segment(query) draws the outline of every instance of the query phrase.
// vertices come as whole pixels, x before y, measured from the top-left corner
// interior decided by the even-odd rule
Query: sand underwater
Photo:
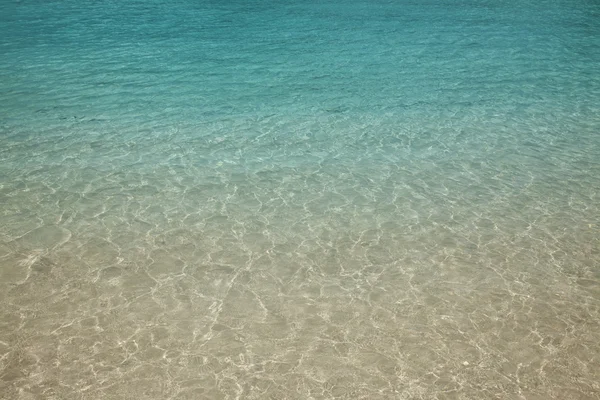
[[[0,399],[600,399],[600,4],[596,1],[427,0],[235,1],[187,0],[147,1],[3,1],[0,12]]]

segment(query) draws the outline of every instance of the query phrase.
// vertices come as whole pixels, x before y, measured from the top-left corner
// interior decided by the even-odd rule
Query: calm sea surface
[[[600,399],[600,1],[424,0],[223,1],[203,0],[3,0],[0,5],[0,399],[35,399]]]

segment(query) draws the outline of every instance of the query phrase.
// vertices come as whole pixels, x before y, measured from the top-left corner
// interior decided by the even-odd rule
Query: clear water
[[[0,10],[0,397],[8,399],[594,399],[600,398],[600,5],[596,0],[559,1],[335,0],[327,1],[91,0],[4,0]]]

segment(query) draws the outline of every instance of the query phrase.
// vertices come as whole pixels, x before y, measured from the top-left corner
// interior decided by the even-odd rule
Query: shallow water
[[[229,2],[223,4],[206,0],[76,2],[28,0],[0,5],[0,397],[10,399],[331,399],[600,399],[600,11],[598,2],[433,1]]]

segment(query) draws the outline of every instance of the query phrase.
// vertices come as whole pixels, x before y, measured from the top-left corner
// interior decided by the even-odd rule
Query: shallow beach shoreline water
[[[104,1],[32,0],[0,5],[0,399],[600,399],[600,11],[594,1],[524,4],[516,1],[408,2],[338,0],[327,2]]]

